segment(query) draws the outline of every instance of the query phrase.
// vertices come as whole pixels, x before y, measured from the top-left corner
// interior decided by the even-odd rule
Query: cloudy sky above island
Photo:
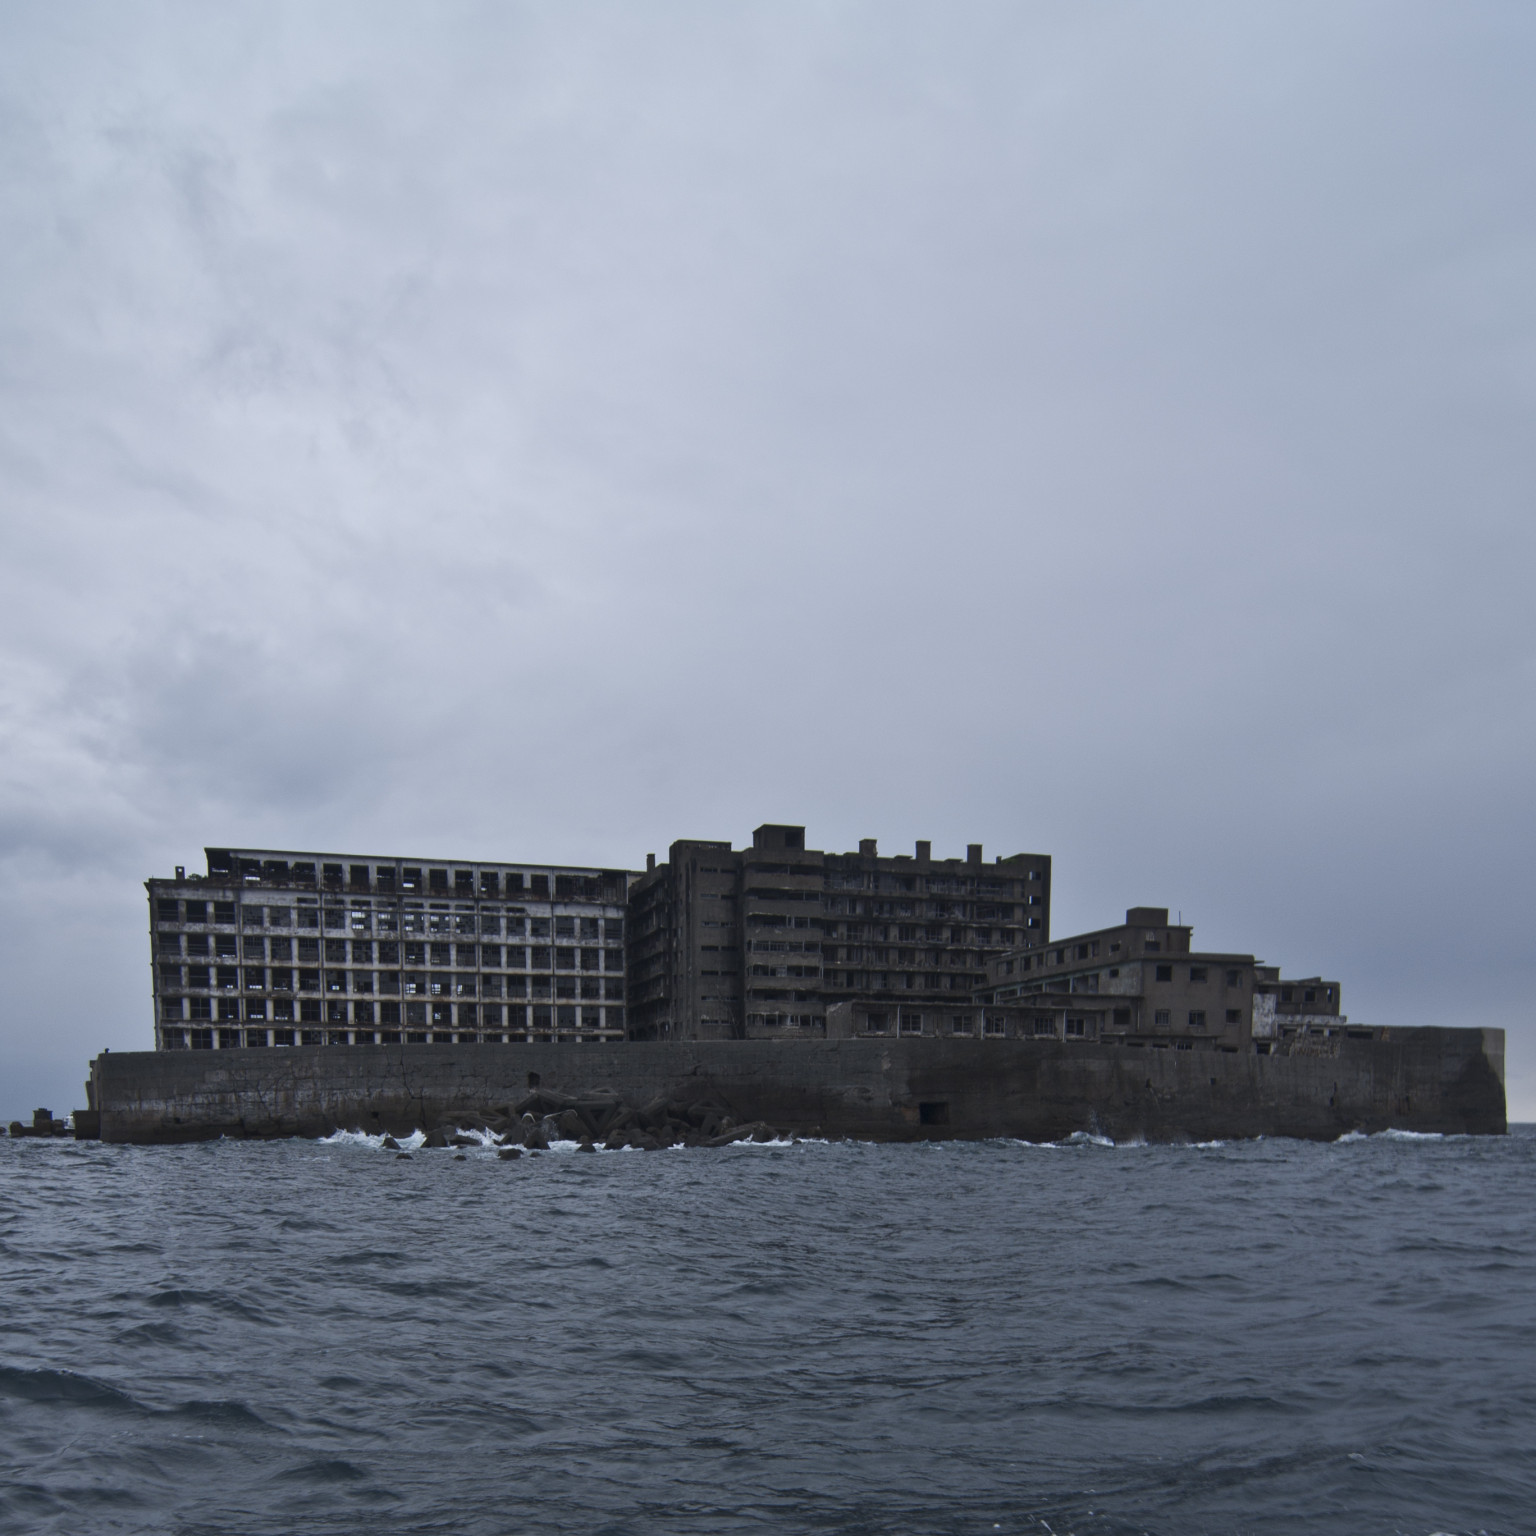
[[[1196,925],[1196,943],[1342,979],[1346,1011],[1367,1022],[1494,1024],[1510,1028],[1511,1114],[1536,1119],[1532,846],[1536,768],[1536,11],[1528,4],[387,4],[112,4],[0,3],[0,1052],[6,1114],[77,1107],[89,1055],[151,1043],[144,879],[225,843],[632,865],[678,836],[744,839],[761,820],[805,822],[813,846],[1052,852],[1058,933],[1108,923],[1132,903],[1168,904]]]

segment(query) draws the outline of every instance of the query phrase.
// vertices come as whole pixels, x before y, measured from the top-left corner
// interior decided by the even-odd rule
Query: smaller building
[[[1124,924],[1057,940],[1037,952],[1019,951],[995,957],[988,965],[987,984],[976,993],[984,1034],[1108,1042],[1133,1047],[1271,1052],[1280,1043],[1347,1033],[1370,1038],[1371,1029],[1350,1029],[1340,1010],[1340,984],[1318,978],[1290,982],[1249,954],[1193,951],[1191,926],[1169,923],[1167,908],[1129,908]]]

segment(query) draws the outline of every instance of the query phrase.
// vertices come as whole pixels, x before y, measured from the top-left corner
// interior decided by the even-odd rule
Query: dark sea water
[[[1206,1147],[808,1144],[583,1155],[561,1149],[516,1162],[424,1151],[405,1161],[360,1140],[141,1149],[27,1141],[0,1144],[0,1532],[11,1533],[988,1533],[1523,1533],[1536,1531],[1536,1131],[1497,1139],[1374,1138],[1327,1145],[1269,1142]]]

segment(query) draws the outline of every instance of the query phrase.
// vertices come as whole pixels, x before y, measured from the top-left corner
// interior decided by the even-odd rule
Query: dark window
[[[549,894],[549,876],[542,874],[535,874],[530,877],[530,887],[533,896],[547,898]]]
[[[447,892],[449,887],[448,882],[448,871],[444,868],[429,869],[428,873],[429,881],[429,889],[434,892]]]
[[[185,909],[187,922],[200,924],[207,922],[207,903],[203,901],[187,901]]]
[[[1238,1009],[1227,1009],[1225,1012],[1225,1020],[1228,1025],[1240,1024],[1241,1020],[1241,1011]]]
[[[1207,968],[1203,966],[1196,967],[1192,966],[1189,973],[1189,979],[1191,983],[1204,983],[1208,980]]]
[[[235,902],[216,902],[214,904],[214,921],[218,924],[233,925],[236,920]]]
[[[1226,972],[1226,985],[1230,987],[1240,985],[1241,981],[1241,974],[1239,970],[1229,968]]]
[[[402,869],[402,888],[408,891],[414,891],[420,889],[422,880],[422,873],[420,868],[407,866]]]
[[[322,865],[322,884],[328,888],[338,888],[342,885],[343,872],[341,864],[336,864],[327,863]]]
[[[370,871],[367,865],[354,865],[349,866],[349,885],[353,890],[367,891],[370,887]]]
[[[1168,1026],[1171,1022],[1171,1011],[1166,1009],[1160,1009],[1155,1011],[1154,1020],[1156,1026]]]
[[[1206,1026],[1206,1014],[1204,1010],[1190,1010],[1188,1017],[1188,1025],[1191,1030],[1204,1030]]]
[[[312,906],[301,905],[296,909],[297,927],[314,930],[319,928],[319,912],[317,908]]]
[[[1160,965],[1155,966],[1155,979],[1160,982],[1171,982],[1172,978],[1172,969],[1171,965]]]
[[[178,917],[178,901],[174,898],[159,898],[157,902],[157,912],[159,920],[167,922],[175,922]]]
[[[1315,1002],[1315,991],[1312,989],[1305,989],[1303,996],[1303,1001],[1307,1003]]]

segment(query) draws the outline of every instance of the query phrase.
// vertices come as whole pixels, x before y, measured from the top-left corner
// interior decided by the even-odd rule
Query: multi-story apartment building
[[[1339,1013],[1340,985],[1317,978],[1283,983],[1278,968],[1262,965],[1251,955],[1191,951],[1192,927],[1169,923],[1166,908],[1129,908],[1124,924],[1054,941],[1042,949],[1011,951],[989,959],[985,984],[976,991],[985,1034],[1106,1041],[1153,1048],[1247,1050],[1251,1040],[1262,1055],[1273,1040],[1309,1031],[1326,1035],[1346,1030],[1347,1020]]]
[[[540,1040],[617,1041],[625,1037],[624,936],[628,871],[475,861],[386,858],[248,849],[207,849],[207,874],[148,880],[158,1049],[260,1047],[301,1044],[480,1043]]]
[[[755,830],[751,847],[734,851],[728,842],[678,841],[664,864],[648,859],[648,870],[631,887],[628,954],[631,1039],[786,1038],[824,1036],[856,1000],[865,1015],[933,1022],[975,1012],[974,991],[986,979],[986,961],[1008,949],[1026,953],[1044,944],[1049,934],[1051,859],[1043,854],[1020,854],[985,865],[981,845],[970,845],[965,859],[933,859],[929,842],[917,842],[914,855],[881,857],[874,840],[862,841],[857,853],[832,854],[806,848],[801,826],[766,824]]]

